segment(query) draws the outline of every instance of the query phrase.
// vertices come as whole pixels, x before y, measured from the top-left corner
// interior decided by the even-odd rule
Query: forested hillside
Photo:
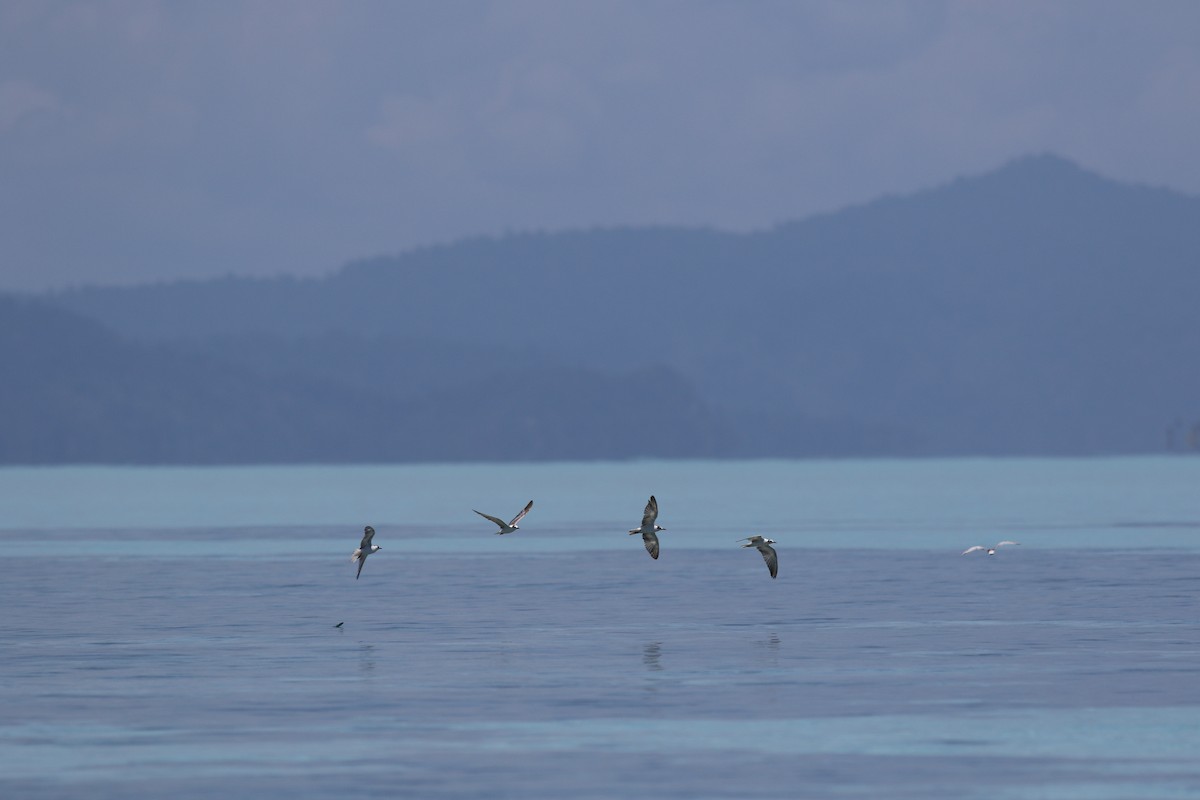
[[[18,301],[0,307],[31,345],[3,344],[6,369],[21,385],[4,396],[29,422],[0,429],[4,460],[389,460],[783,455],[1070,454],[1148,452],[1162,449],[1167,425],[1200,419],[1200,378],[1193,366],[1200,342],[1194,307],[1200,294],[1200,198],[1106,180],[1051,155],[1018,160],[993,173],[748,234],[696,229],[611,229],[479,238],[351,264],[321,280],[222,280],[114,288],[83,288],[38,298],[51,330]],[[72,442],[96,441],[84,452]]]

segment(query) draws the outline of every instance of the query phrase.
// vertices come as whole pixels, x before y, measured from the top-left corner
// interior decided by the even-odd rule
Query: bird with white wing
[[[963,555],[984,551],[988,555],[995,555],[997,550],[1001,547],[1008,546],[1015,546],[1020,544],[1014,541],[1006,540],[1000,542],[995,545],[990,547],[979,545],[972,546],[962,552]]]

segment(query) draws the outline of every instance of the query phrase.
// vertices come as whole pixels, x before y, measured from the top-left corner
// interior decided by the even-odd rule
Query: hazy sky
[[[700,0],[518,0],[511,2],[229,2],[0,0],[0,290],[228,274],[324,274],[350,260],[481,233],[603,225],[668,223],[748,229],[985,171],[1023,153],[1052,151],[1110,177],[1200,191],[1200,2],[707,2]]]

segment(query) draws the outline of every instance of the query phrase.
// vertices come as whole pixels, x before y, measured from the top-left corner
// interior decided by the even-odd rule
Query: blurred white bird
[[[989,555],[994,555],[997,549],[1003,546],[1015,546],[1020,544],[1014,541],[1005,540],[998,543],[992,547],[987,547],[979,545],[973,546],[962,552],[962,555],[966,555],[978,551],[985,551]]]

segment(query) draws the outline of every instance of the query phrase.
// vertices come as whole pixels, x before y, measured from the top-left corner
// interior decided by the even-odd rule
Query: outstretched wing
[[[977,545],[971,547],[964,551],[963,551],[962,555],[969,554],[973,552],[986,550],[987,548],[983,546]]]
[[[777,553],[770,545],[762,544],[758,548],[763,557],[772,578],[777,578],[778,564]]]
[[[474,510],[474,512],[485,518],[489,520],[498,526],[502,529],[506,528],[506,523],[502,520],[496,517]]]
[[[508,523],[510,527],[515,527],[520,520],[529,512],[534,502],[531,499],[526,506]]]
[[[367,525],[364,529],[364,534],[360,544],[360,550],[366,552],[370,551],[372,539],[375,534],[373,527]]]
[[[1006,546],[1015,546],[1020,544],[1014,541],[1006,540],[1000,542],[996,545],[997,547]]]
[[[645,547],[652,558],[657,560],[659,556],[659,540],[655,533],[643,533],[642,536]]]
[[[658,515],[658,505],[655,496],[651,495],[645,508],[642,523],[642,528],[653,528]]]
[[[364,553],[358,560],[358,569],[356,575],[356,581],[361,575],[362,569],[365,564],[366,558]]]

